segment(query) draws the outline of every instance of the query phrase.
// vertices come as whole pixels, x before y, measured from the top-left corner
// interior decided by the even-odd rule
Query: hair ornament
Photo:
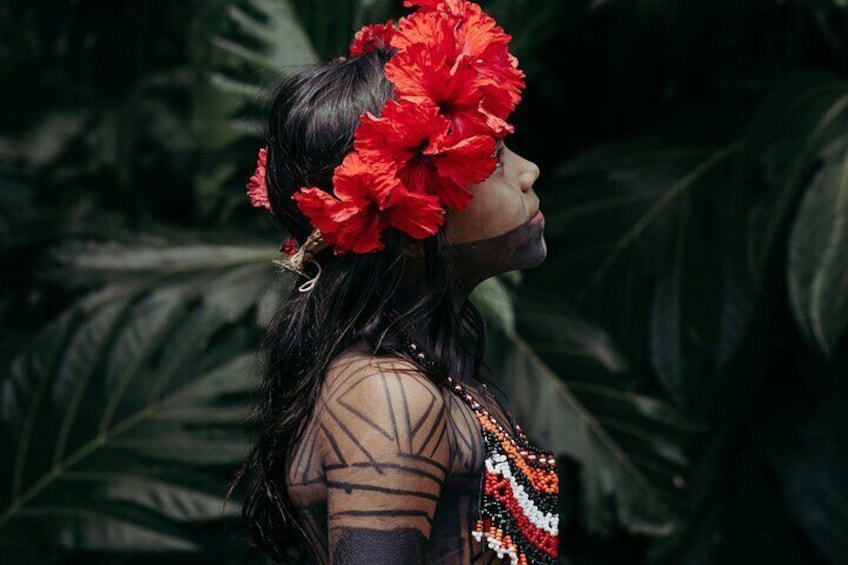
[[[464,210],[473,198],[467,186],[485,181],[497,170],[496,143],[515,129],[506,121],[519,102],[526,82],[517,60],[507,49],[512,38],[479,5],[467,0],[404,0],[404,6],[416,10],[400,20],[365,26],[355,36],[348,53],[352,59],[375,49],[389,49],[393,52],[384,69],[385,78],[392,84],[393,95],[376,114],[364,112],[355,131],[353,149],[334,170],[331,193],[314,186],[302,187],[291,196],[300,211],[320,233],[324,246],[332,247],[335,254],[375,252],[386,248],[380,237],[385,230],[394,228],[417,240],[437,234],[443,224],[446,210]],[[259,189],[259,177],[264,186],[264,148],[260,152],[260,165],[247,187],[253,206],[268,206],[266,190]]]
[[[286,259],[274,260],[273,262],[284,269],[292,272],[308,280],[297,288],[302,292],[307,292],[314,287],[321,273],[321,267],[319,263],[312,258],[329,245],[322,238],[321,230],[314,230],[307,238],[303,244],[295,248],[297,245],[296,239],[292,238],[287,239],[283,246],[283,250],[286,255]],[[317,272],[313,275],[309,275],[304,268],[307,263],[312,264],[315,268]],[[288,250],[296,249],[290,255]]]
[[[294,237],[288,237],[283,243],[280,250],[287,258],[291,258],[297,251],[299,249],[300,245]]]

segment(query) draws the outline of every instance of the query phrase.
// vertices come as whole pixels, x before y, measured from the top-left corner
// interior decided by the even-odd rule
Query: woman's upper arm
[[[367,563],[400,565],[424,563],[433,516],[450,464],[450,453],[446,407],[440,389],[411,365],[398,360],[372,359],[355,361],[335,368],[333,378],[329,379],[321,418],[326,434],[324,466],[327,481],[329,544],[330,561],[336,565]]]

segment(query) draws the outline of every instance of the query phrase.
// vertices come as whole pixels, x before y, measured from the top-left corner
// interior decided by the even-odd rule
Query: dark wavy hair
[[[484,326],[480,313],[462,296],[457,295],[453,257],[442,233],[418,242],[391,228],[382,235],[386,248],[376,253],[334,255],[330,248],[315,256],[323,270],[313,290],[301,294],[296,286],[278,312],[263,344],[269,355],[267,369],[257,397],[254,414],[256,436],[248,459],[234,482],[245,476],[249,479],[242,514],[250,529],[251,541],[275,560],[281,560],[286,547],[305,540],[285,486],[287,452],[299,439],[316,402],[329,361],[352,344],[365,343],[376,356],[404,355],[397,332],[382,314],[394,305],[394,300],[405,281],[414,280],[423,290],[419,298],[398,317],[397,328],[413,317],[424,319],[435,367],[420,369],[440,385],[459,350],[472,356],[475,372],[482,366],[485,347]],[[272,209],[285,231],[303,242],[312,229],[306,217],[298,210],[291,196],[299,187],[312,186],[331,192],[333,170],[353,147],[353,134],[363,111],[378,114],[384,102],[392,96],[392,86],[382,71],[392,52],[376,50],[359,56],[303,69],[287,76],[274,92],[267,124],[267,182]],[[407,253],[413,247],[420,251]]]

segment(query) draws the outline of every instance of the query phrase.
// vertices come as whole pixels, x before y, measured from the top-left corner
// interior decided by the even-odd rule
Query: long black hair
[[[412,307],[400,313],[398,326],[414,312],[424,316],[434,366],[420,369],[439,385],[445,378],[457,351],[469,353],[476,371],[481,366],[485,344],[482,318],[476,309],[456,292],[453,259],[443,233],[416,243],[400,232],[389,230],[383,235],[385,249],[375,253],[334,255],[330,248],[315,256],[323,270],[313,290],[303,293],[294,288],[274,320],[264,342],[269,355],[267,369],[256,401],[254,419],[257,435],[247,461],[240,474],[250,477],[243,512],[253,542],[275,560],[280,560],[286,546],[303,540],[285,485],[287,450],[299,440],[319,393],[328,363],[346,347],[364,342],[374,355],[404,355],[397,335],[383,317],[404,282],[419,275],[422,292]],[[288,75],[274,92],[267,124],[267,182],[272,209],[285,231],[302,242],[313,229],[299,210],[290,196],[300,187],[315,186],[331,193],[333,170],[353,147],[353,132],[365,110],[376,115],[393,90],[382,70],[392,51],[376,50],[359,56],[312,67]],[[419,246],[414,262],[406,252],[412,244]]]

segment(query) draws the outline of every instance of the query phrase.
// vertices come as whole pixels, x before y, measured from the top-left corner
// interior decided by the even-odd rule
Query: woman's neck
[[[398,322],[402,328],[432,356],[439,346],[434,342],[435,336],[434,325],[445,320],[435,320],[433,316],[442,316],[448,314],[444,311],[435,313],[431,309],[432,303],[426,300],[428,291],[423,273],[411,272],[404,280],[394,298],[392,308],[398,316]],[[446,322],[455,325],[453,334],[455,343],[446,346],[450,359],[449,373],[459,380],[464,381],[473,378],[473,361],[463,348],[458,340],[462,339],[460,332],[461,315],[473,287],[456,282],[443,299],[448,301],[451,320]]]

